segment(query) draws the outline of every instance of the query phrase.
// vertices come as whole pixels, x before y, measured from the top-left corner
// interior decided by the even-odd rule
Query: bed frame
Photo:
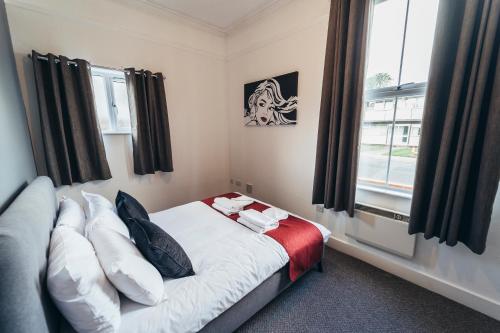
[[[38,177],[25,189],[21,193],[0,217],[0,297],[0,332],[17,332],[24,333],[73,331],[53,304],[47,290],[46,283],[46,274],[48,250],[50,239],[50,234],[57,218],[58,206],[55,190],[52,181],[46,177]],[[206,325],[200,332],[232,332],[249,319],[273,299],[292,284],[288,276],[288,265],[286,265],[234,305]],[[322,268],[320,261],[316,266],[321,272]]]
[[[274,299],[290,286],[294,283],[289,278],[289,266],[288,264],[279,270],[239,301],[216,318],[203,327],[200,332],[206,333],[233,332]],[[323,271],[322,264],[320,261],[314,267],[321,272]]]

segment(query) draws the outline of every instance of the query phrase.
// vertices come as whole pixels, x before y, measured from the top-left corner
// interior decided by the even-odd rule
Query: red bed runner
[[[289,267],[290,267],[289,274],[290,280],[294,281],[301,275],[321,260],[323,248],[323,238],[320,231],[312,224],[304,220],[289,214],[289,217],[285,220],[280,220],[278,228],[264,233],[268,236],[274,239],[283,246],[289,256],[290,260]],[[245,209],[254,209],[261,212],[268,208],[268,206],[258,202],[255,202],[245,207]],[[241,195],[237,193],[227,193],[216,197],[221,197],[234,198]],[[215,197],[202,200],[202,202],[212,207]],[[238,213],[226,216],[235,221],[240,217]]]

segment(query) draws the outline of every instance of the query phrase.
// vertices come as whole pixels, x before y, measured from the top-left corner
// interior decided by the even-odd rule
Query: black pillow
[[[138,219],[130,218],[127,223],[131,236],[134,240],[137,247],[143,255],[164,277],[179,278],[194,275],[194,273],[190,259],[180,245],[169,235],[165,231],[155,224],[145,219]]]
[[[128,227],[128,220],[132,218],[135,219],[141,219],[150,220],[146,210],[135,198],[128,194],[119,190],[116,197],[115,202],[117,208],[117,212],[119,216],[122,220]]]

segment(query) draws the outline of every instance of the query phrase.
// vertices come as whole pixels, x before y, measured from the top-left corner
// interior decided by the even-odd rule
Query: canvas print
[[[246,84],[244,86],[244,123],[248,126],[266,126],[295,125],[297,121],[298,85],[298,72],[293,72],[268,79]]]

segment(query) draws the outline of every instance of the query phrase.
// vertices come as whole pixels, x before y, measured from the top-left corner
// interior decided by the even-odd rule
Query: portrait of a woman
[[[297,96],[291,96],[284,98],[282,93],[280,84],[276,77],[262,81],[248,98],[247,103],[247,107],[245,110],[245,125],[250,126],[261,126],[292,125],[296,124],[297,108],[298,99]]]

